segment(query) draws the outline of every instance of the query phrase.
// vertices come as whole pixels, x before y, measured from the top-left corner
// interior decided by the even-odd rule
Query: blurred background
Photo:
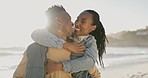
[[[148,63],[148,12],[147,7],[148,9],[148,4],[147,6],[148,1],[146,0],[92,0],[86,0],[88,1],[78,0],[1,0],[0,3],[0,57],[0,78],[10,78],[20,61],[23,55],[23,53],[28,45],[33,42],[31,38],[31,33],[36,29],[46,27],[47,22],[45,14],[45,12],[48,8],[49,7],[53,5],[63,5],[64,7],[71,16],[72,17],[72,21],[74,22],[78,15],[84,10],[88,9],[92,9],[96,11],[100,14],[101,20],[105,28],[107,36],[109,42],[107,45],[106,53],[104,56],[104,62],[106,69],[106,70],[103,69],[99,66],[97,67],[101,68],[101,72],[106,73],[107,68],[112,68],[127,64],[130,65],[134,65],[140,63]],[[106,74],[105,74],[103,74],[103,78],[105,78]],[[126,73],[125,72],[124,76],[128,74]]]

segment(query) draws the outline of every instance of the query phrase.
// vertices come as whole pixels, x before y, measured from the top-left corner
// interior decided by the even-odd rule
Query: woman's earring
[[[93,32],[95,29],[92,29]]]

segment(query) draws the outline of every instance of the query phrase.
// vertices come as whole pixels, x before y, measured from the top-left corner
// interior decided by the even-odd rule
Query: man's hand
[[[72,43],[65,42],[63,45],[63,48],[68,50],[74,53],[80,53],[84,52],[85,48],[85,46],[81,44],[76,42],[72,42]]]
[[[63,70],[63,66],[62,63],[53,61],[51,60],[47,60],[46,68],[47,72],[47,73],[51,73],[56,71]]]

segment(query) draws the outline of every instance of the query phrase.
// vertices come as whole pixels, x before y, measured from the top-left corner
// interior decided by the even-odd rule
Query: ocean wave
[[[0,52],[0,57],[13,55],[22,55],[22,53],[18,53],[8,52]]]
[[[16,69],[17,65],[13,65],[15,66],[0,66],[0,71],[3,71]]]

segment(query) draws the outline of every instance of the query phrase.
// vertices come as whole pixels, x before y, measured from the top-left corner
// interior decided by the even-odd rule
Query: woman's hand
[[[47,73],[51,73],[56,71],[63,70],[63,66],[62,63],[53,61],[54,60],[47,60],[46,67]]]
[[[83,53],[85,49],[85,46],[79,43],[75,42],[70,43],[66,42],[63,44],[63,48],[69,50],[71,52],[76,53],[80,54],[78,53]]]

